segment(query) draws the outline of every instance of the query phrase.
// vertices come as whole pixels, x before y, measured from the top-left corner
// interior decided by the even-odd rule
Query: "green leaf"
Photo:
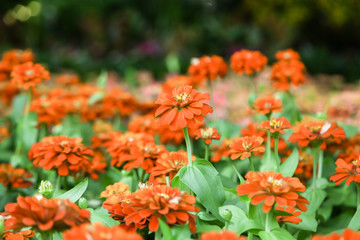
[[[58,232],[53,232],[52,234],[52,238],[50,239],[55,240],[63,240],[62,233]]]
[[[192,234],[189,229],[188,225],[180,225],[176,226],[173,226],[171,229],[173,238],[176,239],[191,239],[191,236]]]
[[[275,216],[292,216],[294,215],[285,211],[277,210],[273,210],[274,217]]]
[[[86,190],[88,186],[88,178],[86,178],[83,180],[73,188],[66,192],[58,196],[55,197],[63,199],[68,199],[73,202],[75,203],[76,201],[80,199],[80,198]]]
[[[360,229],[360,208],[358,208],[350,222],[348,226],[350,228],[354,230],[355,231],[356,231]]]
[[[90,219],[91,223],[100,222],[104,225],[110,227],[117,225],[119,225],[119,222],[110,217],[106,210],[103,208],[101,207],[94,210],[94,209],[89,208],[86,210],[89,210],[91,214]]]
[[[352,137],[358,133],[358,128],[355,126],[350,125],[340,122],[337,123],[343,128],[343,129],[347,138]]]
[[[105,88],[107,83],[107,72],[104,70],[102,70],[97,80],[97,86],[100,88]]]
[[[263,229],[263,225],[259,222],[255,220],[249,219],[244,211],[236,206],[232,205],[226,205],[228,206],[223,206],[219,208],[219,212],[223,212],[224,210],[228,210],[232,212],[232,217],[229,223],[228,230],[231,230],[236,232],[239,234],[241,234],[246,231],[253,229]]]
[[[282,228],[276,228],[278,229],[274,229],[270,232],[261,231],[259,234],[260,238],[263,240],[295,240],[295,239],[289,232]]]
[[[312,188],[311,188],[302,195],[308,200],[310,204],[308,206],[307,211],[306,213],[308,214],[315,213],[320,207],[326,196],[327,195],[325,191],[320,189],[313,190]]]
[[[216,221],[217,219],[214,215],[204,212],[200,212],[198,215],[199,219],[203,220],[204,221]]]
[[[224,219],[220,215],[218,211],[218,207],[222,206],[225,200],[225,195],[219,173],[216,170],[210,162],[202,159],[197,159],[192,166],[188,166],[180,171],[180,180],[194,192],[201,203],[215,215],[219,220],[224,221]]]
[[[26,94],[18,94],[12,101],[12,110],[11,117],[13,121],[14,122],[18,122],[23,113],[24,109],[25,106],[28,98],[28,95]]]
[[[173,239],[171,230],[169,226],[161,219],[160,218],[158,219],[160,224],[160,229],[162,233],[163,237],[162,239],[165,240],[171,240]],[[158,230],[159,232],[159,229]]]
[[[229,138],[239,136],[239,134],[241,127],[235,124],[225,120],[214,120],[207,122],[207,124],[208,126],[216,128],[218,130],[222,137],[222,139],[227,138]]]
[[[298,224],[286,223],[297,229],[302,230],[316,232],[317,230],[318,223],[315,217],[315,213],[312,213],[310,214],[306,212],[305,213],[301,213],[299,217],[297,218],[303,219],[301,220],[303,221]]]
[[[22,140],[22,145],[23,149],[28,150],[30,149],[33,144],[37,141],[38,132],[37,125],[37,114],[35,113],[28,113],[26,117],[26,115],[20,117],[16,132],[17,136],[17,137],[21,142]]]
[[[198,221],[197,226],[197,233],[201,233],[211,231],[221,231],[221,228],[219,226],[215,225],[213,225],[207,224],[201,221]]]
[[[183,174],[184,171],[186,171],[187,166],[183,166],[185,167],[182,167],[175,177],[171,180],[171,186],[174,188],[175,187],[182,191],[190,192],[190,188],[186,185],[180,180],[180,174]]]
[[[298,165],[299,159],[298,150],[295,148],[294,148],[291,154],[286,160],[282,165],[281,163],[280,169],[283,176],[287,176],[291,177],[293,176]]]
[[[91,105],[92,105],[104,98],[104,92],[100,91],[101,92],[97,92],[90,96],[90,98],[88,100],[88,104]]]

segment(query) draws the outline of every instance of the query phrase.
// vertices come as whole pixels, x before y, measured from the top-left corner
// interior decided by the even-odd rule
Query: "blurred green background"
[[[168,70],[185,72],[191,58],[207,54],[219,54],[227,59],[234,51],[244,48],[260,50],[270,57],[270,63],[273,62],[272,56],[278,50],[291,47],[300,52],[310,73],[342,74],[350,83],[360,79],[360,0],[354,0],[203,0],[153,0],[149,1],[131,0],[33,0],[29,1],[1,0],[0,9],[0,50],[4,51],[13,48],[32,48],[37,55],[40,62],[47,63],[51,71],[57,72],[67,69],[73,69],[84,76],[92,72],[98,72],[102,69],[115,70],[125,75],[137,69],[146,69],[154,72],[156,77],[162,77]]]

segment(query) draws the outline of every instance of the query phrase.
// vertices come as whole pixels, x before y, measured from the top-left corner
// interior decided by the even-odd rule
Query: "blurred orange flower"
[[[58,76],[55,81],[56,81],[56,83],[61,85],[68,86],[75,85],[79,83],[80,82],[79,77],[77,74],[63,73]]]
[[[342,234],[334,233],[330,235],[316,235],[312,236],[311,240],[360,240],[360,232],[356,231],[354,231],[351,229],[345,229],[345,230]]]
[[[298,86],[304,84],[306,80],[305,77],[306,68],[302,62],[295,60],[291,60],[293,61],[280,61],[274,64],[271,68],[271,81],[273,81],[273,86],[276,88],[283,90],[289,90],[291,84],[295,86]]]
[[[10,74],[13,69],[14,66],[27,62],[33,62],[35,59],[35,57],[31,50],[23,50],[13,49],[15,50],[11,50],[4,53],[0,62],[0,81],[9,80]]]
[[[225,230],[221,232],[215,231],[213,231],[205,232],[201,235],[200,240],[246,240],[246,237],[242,236],[238,237],[238,234],[234,232]]]
[[[193,85],[196,86],[201,85],[203,81],[206,81],[207,79],[212,81],[219,77],[219,78],[223,78],[227,73],[228,72],[228,68],[226,63],[223,59],[223,58],[219,56],[214,55],[212,56],[204,56],[200,58],[196,58],[192,59],[191,64],[188,69],[188,73],[193,77]]]
[[[32,101],[30,107],[30,111],[32,112],[36,112],[38,117],[38,123],[43,123],[47,125],[54,125],[59,124],[64,117],[65,117],[68,112],[68,108],[64,107],[64,102],[59,99],[55,98],[44,97],[46,98],[38,98]]]
[[[116,109],[122,117],[126,117],[137,110],[138,103],[137,102],[133,95],[123,90],[122,88],[116,87],[117,88],[112,88],[106,95],[103,100],[104,102],[104,108],[107,109]]]
[[[83,145],[81,138],[71,138],[64,136],[53,136],[44,138],[39,142],[34,144],[31,148],[29,152],[29,158],[33,163],[35,167],[41,167],[47,170],[51,169],[56,170],[60,176],[66,176],[70,174],[76,177],[80,177],[87,173],[90,168],[91,164],[91,159],[94,155],[93,151],[89,148]]]
[[[195,133],[196,139],[198,139],[200,138],[204,140],[205,144],[209,145],[210,143],[211,145],[212,140],[220,140],[221,135],[219,133],[218,135],[218,130],[212,127],[205,127],[207,128],[202,128],[196,131]]]
[[[4,126],[0,126],[0,143],[2,143],[5,139],[9,137],[10,135],[8,128],[9,127]]]
[[[257,155],[265,151],[265,147],[262,144],[264,139],[261,137],[256,136],[253,136],[249,137],[241,137],[234,139],[230,146],[230,151],[231,159],[234,160],[239,158],[243,160],[250,157],[254,155]]]
[[[26,179],[31,178],[34,176],[31,173],[22,168],[14,168],[9,164],[5,163],[1,163],[0,166],[0,182],[4,185],[2,186],[13,188],[26,188],[33,185],[34,184]]]
[[[270,211],[276,202],[280,206],[284,207],[286,206],[295,207],[304,212],[308,209],[304,204],[309,204],[308,200],[301,196],[298,192],[305,192],[305,186],[300,182],[298,178],[287,177],[283,177],[281,173],[276,173],[272,171],[267,171],[257,172],[249,171],[245,177],[247,179],[244,184],[237,186],[238,196],[248,195],[251,199],[251,204],[256,205],[264,202],[262,209],[266,213]]]
[[[5,219],[5,229],[18,231],[25,227],[31,227],[32,230],[39,231],[63,231],[68,229],[73,226],[79,225],[83,223],[89,223],[90,213],[88,210],[79,208],[76,204],[68,200],[58,199],[50,199],[44,198],[40,195],[36,195],[32,197],[25,197],[19,196],[16,203],[6,203],[4,215],[10,217]]]
[[[231,57],[230,62],[231,60],[231,67],[234,72],[238,74],[243,74],[252,75],[257,71],[262,71],[265,67],[267,63],[267,58],[258,51],[254,51],[246,50],[245,49],[234,53]]]
[[[131,132],[138,133],[145,133],[153,136],[155,135],[156,127],[156,119],[153,114],[149,114],[144,116],[139,116],[135,118],[130,122],[128,126],[128,130]]]
[[[26,63],[18,65],[15,66],[12,71],[11,74],[12,80],[11,78],[12,83],[16,85],[20,88],[24,88],[26,90],[30,89],[28,88],[33,88],[44,80],[48,80],[50,79],[50,75],[48,71],[42,66],[39,64],[35,64],[32,62],[26,62]]]
[[[283,102],[279,99],[277,99],[273,96],[268,96],[266,97],[260,98],[260,97],[255,100],[253,106],[253,111],[256,113],[265,115],[270,116],[274,112],[281,112],[283,108],[282,103]]]
[[[219,147],[219,145],[212,145],[212,150],[214,153],[212,157],[211,156],[211,161],[214,162],[219,162],[222,158],[231,156],[230,155],[230,145],[233,143],[234,139],[224,139]]]
[[[35,232],[31,230],[23,230],[25,231],[15,232],[17,233],[13,232],[7,231],[3,234],[1,239],[4,240],[28,240],[32,237],[35,236]]]
[[[300,56],[298,52],[297,52],[292,49],[287,49],[285,50],[277,51],[275,55],[275,58],[280,61],[282,60],[287,61],[296,60],[300,60]]]
[[[291,125],[289,121],[284,117],[279,118],[275,119],[273,116],[269,122],[269,120],[261,122],[259,128],[263,129],[268,130],[272,133],[283,134],[285,129],[287,129],[291,128]]]
[[[165,125],[170,125],[170,129],[173,130],[181,129],[185,127],[194,128],[196,127],[196,120],[201,122],[205,119],[203,116],[214,111],[207,103],[203,102],[211,99],[209,93],[200,93],[189,85],[185,86],[181,86],[177,88],[173,89],[171,94],[164,92],[160,95],[156,102],[156,103],[160,105],[155,114],[156,117],[159,117],[159,123]]]
[[[131,232],[127,232],[118,226],[109,227],[105,226],[98,222],[92,225],[85,224],[78,226],[74,226],[68,231],[63,233],[64,240],[90,240],[88,239],[95,240],[142,240],[143,238],[139,234]]]

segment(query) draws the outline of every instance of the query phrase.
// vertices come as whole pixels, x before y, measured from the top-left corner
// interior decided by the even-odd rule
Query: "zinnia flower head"
[[[276,88],[283,90],[289,90],[290,86],[292,85],[297,87],[305,83],[306,79],[305,78],[306,69],[304,64],[301,62],[297,60],[294,60],[290,61],[280,61],[274,64],[271,68],[271,81],[273,82],[273,86]]]
[[[346,184],[348,185],[353,181],[357,183],[360,183],[360,157],[356,158],[358,159],[353,159],[352,161],[348,162],[342,159],[338,159],[335,163],[337,167],[336,168],[336,172],[331,175],[330,180],[336,183],[336,185],[339,185],[342,181],[346,180]]]
[[[35,59],[35,57],[31,50],[25,50],[13,49],[15,50],[11,50],[4,53],[0,62],[0,81],[8,80],[11,72],[12,71],[14,66],[24,63],[29,62],[33,62]]]
[[[278,137],[280,135],[278,134],[283,134],[285,129],[287,129],[291,128],[291,125],[289,121],[284,117],[279,118],[275,119],[276,118],[272,117],[271,120],[264,121],[260,124],[259,128],[267,130],[271,132],[274,136]]]
[[[212,157],[211,156],[211,161],[214,162],[219,162],[223,157],[227,157],[230,156],[230,145],[233,143],[234,139],[224,139],[221,143],[221,145],[212,145],[212,150],[214,153]]]
[[[307,181],[308,179],[312,178],[313,174],[313,155],[311,154],[309,154],[305,151],[299,151],[299,163],[295,171],[294,175],[300,179],[303,183]]]
[[[200,240],[246,240],[246,237],[242,236],[238,237],[237,233],[230,231],[229,231],[226,230],[221,232],[215,231],[204,232],[201,236]]]
[[[26,62],[26,63],[18,65],[16,65],[13,69],[11,73],[12,80],[11,81],[19,87],[28,90],[29,88],[33,88],[44,80],[48,80],[50,79],[50,75],[48,71],[42,66],[39,64],[35,64],[32,62]]]
[[[193,78],[193,84],[194,86],[201,85],[202,82],[208,80],[206,79],[213,80],[214,80],[219,77],[222,78],[227,74],[228,70],[227,64],[226,63],[223,59],[223,58],[219,56],[214,55],[212,56],[204,56],[200,58],[196,58],[192,59],[191,64],[189,67],[188,72]]]
[[[133,95],[127,92],[121,88],[117,87],[118,88],[113,88],[108,92],[104,98],[104,108],[108,109],[113,108],[115,108],[123,118],[128,116],[137,110],[138,103],[137,102]]]
[[[283,107],[282,105],[282,101],[279,99],[277,99],[273,96],[269,96],[261,98],[260,97],[255,100],[253,106],[252,106],[255,113],[261,114],[269,116],[274,112],[281,112]]]
[[[123,229],[119,226],[107,227],[98,222],[92,225],[86,224],[72,227],[71,229],[63,234],[64,240],[90,240],[88,239],[95,240],[142,240],[143,238],[139,234],[132,232],[128,232]]]
[[[360,232],[352,230],[353,229],[345,229],[345,230],[342,234],[334,233],[330,235],[316,235],[312,236],[311,240],[360,240]]]
[[[155,162],[155,166],[152,170],[150,176],[150,181],[154,181],[155,177],[163,175],[169,176],[170,180],[174,179],[173,178],[178,172],[182,167],[188,165],[188,160],[186,151],[180,150],[176,152],[171,152],[162,154]],[[192,161],[194,161],[196,157],[192,156]]]
[[[238,74],[243,74],[252,75],[257,71],[262,71],[265,67],[267,63],[267,58],[258,51],[254,51],[246,50],[245,49],[234,53],[231,57],[230,62],[231,60],[231,67],[234,72]]]
[[[149,114],[144,116],[139,116],[135,118],[129,123],[128,128],[129,131],[135,133],[145,133],[153,136],[155,135],[156,125],[156,119],[153,114]]]
[[[214,111],[205,101],[210,100],[210,95],[207,93],[201,93],[191,87],[192,86],[187,85],[173,89],[171,94],[165,92],[160,95],[156,102],[156,103],[160,105],[155,114],[156,117],[159,117],[159,123],[165,125],[170,125],[170,129],[173,130],[181,129],[185,127],[194,128],[196,127],[196,121],[202,122],[205,118],[203,116]]]
[[[64,117],[65,117],[68,112],[67,108],[65,107],[64,106],[64,102],[57,98],[52,97],[48,97],[42,98],[43,97],[35,99],[31,102],[30,109],[31,112],[36,112],[38,117],[38,123],[43,123],[47,125],[54,125],[59,124]]]
[[[75,85],[79,83],[80,81],[79,76],[76,74],[66,73],[62,73],[64,74],[60,74],[56,79],[56,83],[61,85],[68,86]]]
[[[158,124],[158,120],[156,126],[156,131],[159,136],[160,136],[160,141],[163,145],[164,144],[170,143],[174,145],[181,145],[185,140],[184,136],[183,129],[180,128],[176,130],[171,130],[171,126],[169,125],[164,125]],[[192,129],[188,129],[189,136],[192,138],[195,137],[195,132],[199,129],[205,126],[203,122],[197,122],[196,120],[195,124],[196,124],[194,128]]]
[[[33,177],[33,175],[29,172],[22,168],[14,168],[9,164],[5,163],[1,163],[0,166],[0,183],[2,183],[4,187],[17,188],[26,188],[33,185],[34,184],[26,179],[28,179]]]
[[[187,85],[191,85],[192,87],[196,87],[196,85],[193,85],[193,81],[191,76],[182,75],[178,75],[176,76],[172,76],[166,79],[165,83],[162,84],[162,91],[171,93],[174,88]]]
[[[254,155],[257,155],[265,151],[265,147],[262,144],[264,139],[261,137],[256,136],[252,136],[250,137],[243,137],[237,138],[231,143],[230,147],[230,151],[231,159],[234,160],[239,158],[243,160],[250,157]]]
[[[327,147],[325,141],[328,140],[340,143],[342,139],[345,139],[346,137],[345,133],[341,126],[339,126],[335,123],[330,123],[326,121],[319,119],[306,118],[298,125],[293,128],[294,133],[290,136],[288,140],[292,143],[297,142],[299,146],[304,147],[310,144],[317,146],[318,145],[323,148]]]
[[[1,237],[2,240],[28,240],[32,237],[35,236],[35,232],[31,230],[23,230],[25,231],[15,232],[6,231]]]
[[[247,179],[244,184],[237,186],[238,196],[248,195],[251,199],[251,204],[256,205],[264,202],[262,208],[265,213],[269,212],[273,207],[275,203],[283,207],[288,206],[297,208],[303,212],[307,210],[305,204],[309,204],[308,200],[307,200],[298,193],[301,192],[305,192],[305,186],[300,182],[298,178],[287,177],[283,177],[281,173],[276,173],[272,171],[267,171],[257,172],[249,171],[245,177]]]
[[[196,139],[198,139],[200,138],[204,140],[205,144],[209,145],[210,143],[211,145],[212,140],[220,140],[221,135],[219,133],[218,135],[218,130],[212,127],[205,127],[207,128],[202,128],[196,131],[195,133]]]
[[[292,207],[283,207],[277,206],[276,205],[275,210],[285,211],[284,212],[291,214],[291,216],[277,216],[276,218],[279,223],[287,222],[290,223],[298,224],[303,221],[301,220],[303,219],[297,218],[301,213],[300,211],[296,211],[296,208]]]
[[[135,224],[137,228],[149,227],[149,230],[154,232],[158,230],[159,225],[159,221],[158,219],[163,217],[166,219],[166,223],[172,225],[180,225],[189,224],[190,231],[195,234],[196,230],[195,221],[196,216],[188,212],[199,212],[199,208],[194,205],[196,201],[195,197],[183,191],[179,191],[179,189],[170,187],[165,185],[159,185],[157,186],[147,187],[138,190],[130,195],[128,201],[129,201],[128,205],[125,204],[124,212],[126,215],[124,220],[126,225]]]
[[[297,52],[292,49],[285,49],[287,50],[283,50],[276,52],[275,57],[277,60],[282,61],[283,61],[300,60],[300,56],[298,52]]]
[[[49,199],[45,198],[41,195],[36,195],[32,197],[25,197],[19,196],[16,203],[6,203],[4,215],[8,216],[5,221],[5,229],[17,231],[26,227],[30,227],[34,230],[43,232],[48,231],[63,231],[68,229],[75,225],[79,225],[83,223],[89,223],[90,213],[88,210],[79,208],[76,204],[68,200],[58,199]]]
[[[85,176],[83,175],[89,171],[91,164],[91,159],[94,155],[93,151],[89,148],[84,146],[81,138],[71,138],[64,136],[53,136],[44,138],[39,142],[34,144],[31,148],[29,152],[29,158],[33,163],[35,167],[41,167],[47,170],[56,170],[60,176],[66,176],[70,174],[76,177]]]

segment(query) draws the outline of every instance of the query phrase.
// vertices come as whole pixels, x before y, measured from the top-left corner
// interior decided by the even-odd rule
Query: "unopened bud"
[[[85,199],[87,198],[81,197],[78,202],[79,207],[82,209],[84,209],[88,207],[88,201]]]
[[[51,182],[46,180],[47,181],[42,180],[39,187],[39,193],[45,197],[47,198],[51,198],[54,192],[54,188]]]
[[[228,222],[231,221],[232,217],[232,212],[228,209],[224,209],[221,214],[224,219]]]

